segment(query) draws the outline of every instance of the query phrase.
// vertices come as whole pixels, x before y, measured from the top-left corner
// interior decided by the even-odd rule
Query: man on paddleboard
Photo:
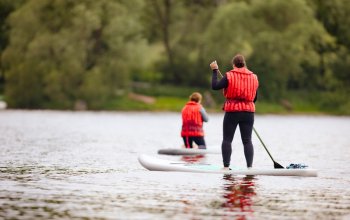
[[[232,60],[233,69],[225,74],[219,82],[217,76],[220,71],[217,62],[213,61],[210,66],[213,71],[212,76],[212,90],[218,90],[223,89],[223,93],[226,98],[223,108],[225,112],[223,123],[222,159],[223,158],[224,169],[229,169],[232,150],[231,146],[237,125],[239,125],[242,140],[244,147],[244,151],[247,167],[251,169],[253,161],[254,151],[251,139],[254,121],[255,103],[257,96],[257,91],[259,83],[256,75],[247,68],[244,57],[238,53]]]
[[[182,126],[181,135],[183,139],[186,148],[193,148],[192,143],[195,142],[199,149],[206,149],[206,143],[205,145],[203,126],[203,122],[208,122],[208,116],[203,106],[201,104],[202,96],[199,92],[195,92],[190,95],[189,100],[183,108],[182,111]]]

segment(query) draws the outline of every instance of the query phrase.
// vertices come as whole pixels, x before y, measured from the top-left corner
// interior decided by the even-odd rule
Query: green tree
[[[164,56],[156,63],[157,67],[163,74],[163,82],[186,85],[202,85],[207,84],[207,80],[203,80],[202,75],[198,68],[199,64],[198,62],[202,41],[202,37],[205,32],[207,25],[211,18],[215,9],[216,3],[210,0],[196,1],[198,0],[181,0],[177,1],[167,0],[146,0],[146,9],[143,14],[144,18],[144,24],[147,28],[145,34],[151,44],[155,44],[161,41],[164,48]]]
[[[5,93],[11,107],[33,108],[44,107],[71,108],[77,100],[85,100],[90,108],[97,108],[109,98],[113,97],[118,91],[127,89],[130,73],[135,65],[141,65],[140,50],[147,50],[145,42],[140,34],[142,29],[139,20],[138,15],[143,6],[138,0],[128,1],[114,1],[106,0],[94,1],[72,0],[63,1],[29,0],[20,8],[10,15],[9,22],[11,28],[9,45],[2,56],[5,67],[6,86]]]
[[[311,6],[314,8],[316,16],[324,25],[327,31],[337,38],[337,43],[344,45],[350,50],[350,41],[349,43],[350,35],[350,31],[348,27],[350,26],[350,17],[348,16],[350,12],[350,6],[348,0],[330,0],[326,1],[320,0],[311,0]]]
[[[320,59],[319,55],[313,46],[309,42],[316,36],[323,36],[319,39],[322,41],[330,37],[319,22],[314,18],[312,9],[302,0],[283,1],[275,0],[262,1],[256,0],[251,1],[233,2],[220,7],[211,23],[206,36],[207,42],[203,55],[215,59],[219,60],[222,66],[228,66],[226,70],[231,68],[230,59],[237,53],[241,53],[246,56],[248,65],[252,70],[258,74],[260,84],[259,93],[270,100],[277,99],[286,91],[289,80],[295,79],[298,84],[304,76],[303,65],[314,67],[319,65]]]
[[[7,23],[6,22],[7,18],[10,14],[12,12],[22,4],[23,4],[23,0],[14,1],[10,0],[0,0],[0,57],[4,50],[7,46],[9,41],[8,36],[9,31],[9,27]],[[2,63],[0,58],[0,94],[3,93],[3,84],[5,83],[4,72]]]
[[[330,64],[332,67],[332,75],[333,81],[337,80],[336,87],[343,87],[339,89],[348,89],[350,86],[350,74],[348,74],[348,70],[350,67],[350,31],[348,27],[350,26],[350,17],[348,16],[350,13],[350,3],[346,0],[332,0],[326,1],[316,0],[312,0],[310,5],[314,8],[316,16],[323,24],[328,32],[336,39],[336,45],[332,47],[323,46],[319,47],[319,52],[322,54],[331,54],[332,57],[331,62],[326,62],[320,67],[323,69],[327,68]],[[326,61],[330,61],[329,56],[324,58]]]

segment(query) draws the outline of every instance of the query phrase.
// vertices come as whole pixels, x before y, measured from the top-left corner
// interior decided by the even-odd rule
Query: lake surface
[[[202,157],[188,157],[157,155],[158,148],[181,147],[182,143],[180,136],[181,118],[179,113],[72,112],[66,111],[19,111],[8,110],[0,112],[0,219],[246,219],[350,219],[350,117],[312,116],[290,116],[256,115],[255,120],[255,127],[276,161],[284,166],[294,163],[304,163],[319,170],[319,177],[230,176],[230,175],[146,171],[137,161],[138,154],[146,154],[176,161],[206,162],[222,165],[221,155],[209,155]],[[210,114],[210,121],[205,126],[207,146],[211,149],[220,149],[222,134],[222,122],[223,114]],[[257,138],[253,136],[255,152],[254,167],[273,167],[271,160]],[[233,144],[232,165],[242,167],[246,164],[238,129]]]

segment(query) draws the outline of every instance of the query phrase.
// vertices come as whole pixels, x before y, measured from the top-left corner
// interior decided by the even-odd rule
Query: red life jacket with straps
[[[181,136],[184,137],[195,136],[200,137],[204,136],[203,127],[203,121],[202,116],[200,112],[201,107],[202,108],[201,104],[198,103],[193,101],[188,101],[182,110],[182,127]]]
[[[226,98],[223,109],[224,111],[229,112],[243,111],[250,112],[255,112],[255,107],[254,100],[258,86],[259,86],[258,80],[256,75],[245,67],[240,68],[236,68],[226,73],[227,78],[228,82],[228,87],[224,89],[224,95]]]

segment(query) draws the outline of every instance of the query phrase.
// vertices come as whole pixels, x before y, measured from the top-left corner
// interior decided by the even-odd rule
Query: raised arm
[[[212,79],[212,89],[215,90],[221,90],[219,89],[227,88],[228,84],[228,81],[226,75],[219,81],[218,82],[218,78],[219,68],[216,61],[213,61],[210,65],[211,69],[213,70]]]

